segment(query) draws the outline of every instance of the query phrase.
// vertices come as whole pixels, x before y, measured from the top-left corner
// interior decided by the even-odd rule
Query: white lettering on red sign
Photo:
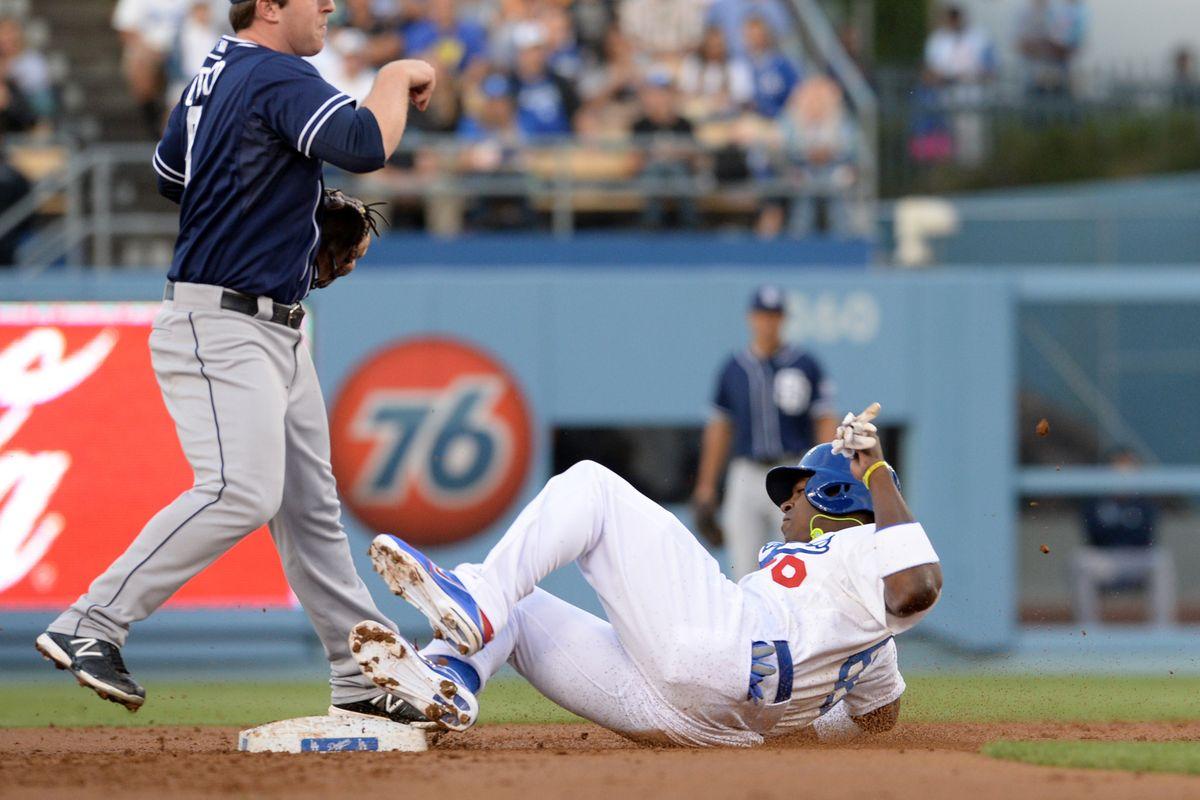
[[[36,406],[50,402],[75,388],[97,371],[114,348],[118,338],[115,330],[105,329],[77,351],[66,357],[66,341],[61,331],[55,328],[35,328],[0,351],[0,592],[22,580],[45,554],[64,529],[66,523],[60,514],[46,511],[70,465],[70,455],[62,451],[28,452],[4,449],[32,415]]]

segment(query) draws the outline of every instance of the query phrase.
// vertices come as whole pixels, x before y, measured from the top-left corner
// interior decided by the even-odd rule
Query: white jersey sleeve
[[[891,703],[900,697],[907,688],[899,669],[896,642],[892,639],[877,651],[869,664],[843,700],[849,714],[853,717],[867,714]]]

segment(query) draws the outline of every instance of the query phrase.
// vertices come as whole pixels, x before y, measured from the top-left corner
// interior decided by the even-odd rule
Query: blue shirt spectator
[[[485,55],[487,46],[487,31],[477,23],[458,19],[453,0],[432,0],[428,16],[412,22],[404,28],[405,51],[415,57],[424,57],[449,69],[459,72],[468,69],[475,60]]]
[[[762,18],[773,32],[780,37],[790,36],[796,30],[793,21],[781,0],[715,0],[709,9],[705,25],[718,27],[722,32],[731,57],[740,58],[747,55],[748,49],[744,36],[744,27],[748,19],[756,16]]]
[[[747,51],[744,68],[749,71],[753,94],[752,104],[755,111],[765,117],[776,118],[783,109],[792,91],[801,79],[800,70],[778,49],[765,17],[753,16],[746,20],[744,30]]]
[[[516,108],[517,125],[522,134],[531,137],[562,135],[571,133],[574,116],[579,104],[577,96],[570,83],[551,71],[548,64],[549,54],[544,30],[538,25],[526,25],[513,36],[518,48],[515,70],[510,77],[510,89]]]

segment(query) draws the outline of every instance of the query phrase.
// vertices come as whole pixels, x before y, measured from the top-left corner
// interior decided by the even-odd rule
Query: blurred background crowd
[[[1147,173],[1195,166],[1195,150],[1179,132],[1195,132],[1200,85],[1188,39],[1162,43],[1120,67],[1079,68],[1093,31],[1088,0],[1015,0],[950,4],[927,0],[360,0],[344,0],[334,14],[326,50],[312,60],[325,78],[352,96],[364,97],[379,66],[398,57],[424,58],[440,68],[440,89],[427,113],[414,115],[401,152],[363,189],[391,202],[396,223],[446,236],[473,229],[553,228],[712,229],[752,231],[759,236],[873,238],[876,198],[1127,173],[1130,160]],[[0,133],[61,135],[89,141],[154,140],[171,105],[219,35],[229,32],[227,0],[82,0],[77,3],[0,0]],[[57,164],[53,158],[25,152],[15,173],[0,177],[0,207]],[[136,206],[130,186],[113,201]],[[1062,135],[1073,136],[1078,146],[1062,153]]]

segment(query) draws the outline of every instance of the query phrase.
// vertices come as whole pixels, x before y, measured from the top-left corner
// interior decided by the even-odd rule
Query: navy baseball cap
[[[786,297],[782,289],[774,285],[764,285],[757,288],[751,298],[750,310],[784,314]]]

